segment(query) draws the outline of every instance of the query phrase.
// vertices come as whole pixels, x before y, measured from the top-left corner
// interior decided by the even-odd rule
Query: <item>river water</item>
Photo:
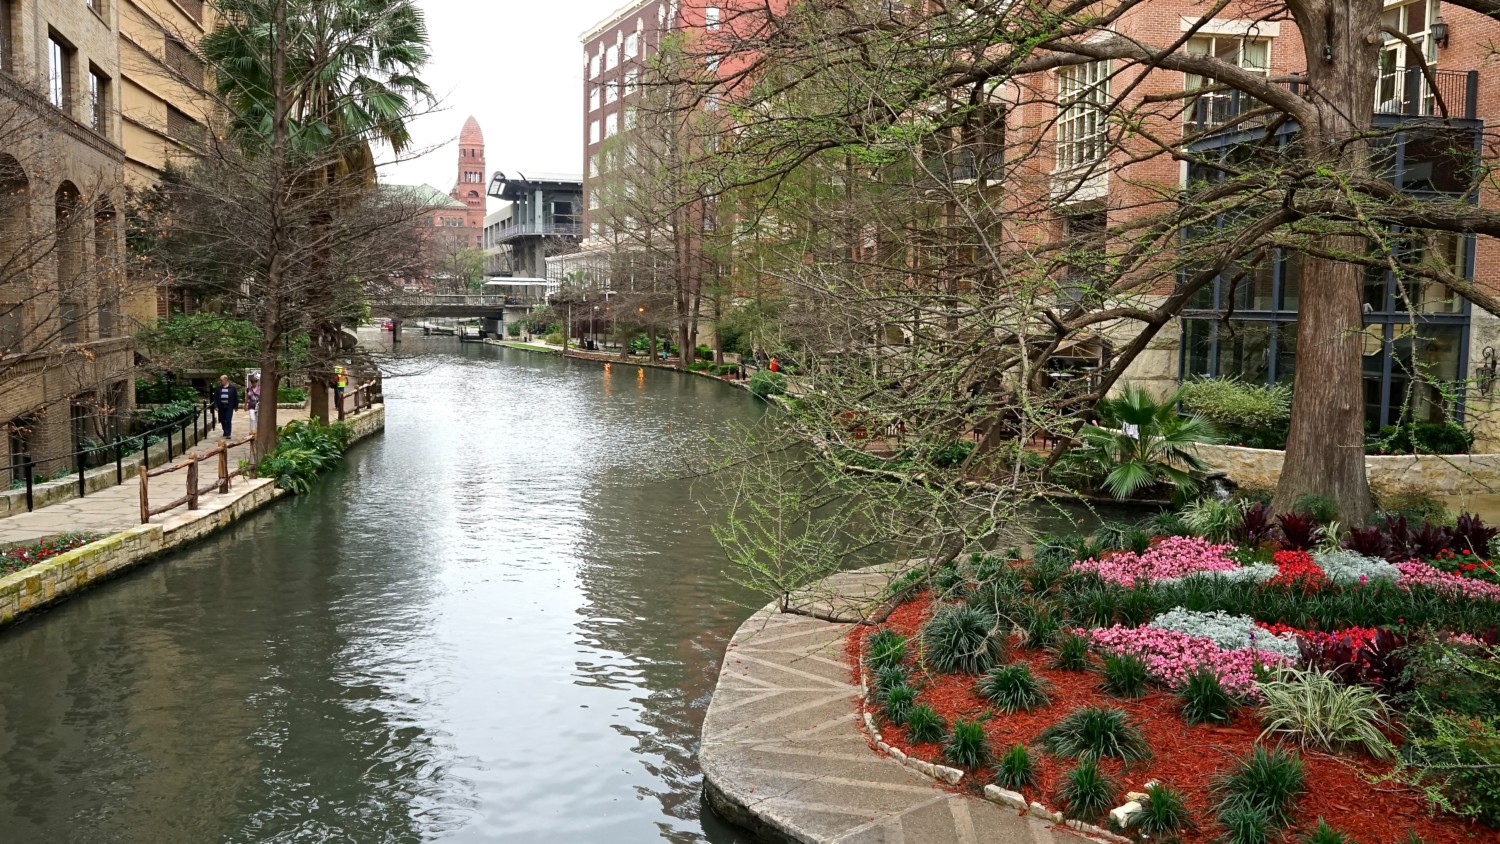
[[[755,419],[762,409],[748,394],[697,377],[411,337],[406,351],[426,349],[419,374],[389,380],[386,434],[355,447],[344,465],[306,497],[282,502],[199,545],[102,586],[0,636],[0,842],[492,841],[529,842],[744,841],[701,806],[695,744],[726,640],[759,600],[727,581],[699,499],[708,492],[682,479],[680,459],[703,449],[704,435]]]

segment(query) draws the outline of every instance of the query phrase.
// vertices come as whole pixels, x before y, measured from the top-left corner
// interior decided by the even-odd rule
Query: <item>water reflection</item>
[[[542,841],[736,840],[735,834],[699,817],[696,735],[724,641],[749,610],[720,574],[707,525],[687,483],[670,479],[682,449],[698,447],[704,433],[761,412],[748,396],[701,379],[432,341],[441,363],[419,377],[391,380],[389,427],[313,495],[282,504],[199,546],[108,585],[0,636],[0,828],[15,841],[404,841],[429,839]]]

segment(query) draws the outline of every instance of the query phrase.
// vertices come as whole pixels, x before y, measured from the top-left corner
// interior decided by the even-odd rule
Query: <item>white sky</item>
[[[625,0],[418,0],[426,15],[433,58],[422,75],[442,102],[439,112],[418,118],[412,129],[415,150],[434,149],[420,157],[383,168],[381,180],[394,183],[428,183],[446,192],[452,188],[457,176],[457,135],[471,113],[479,122],[486,138],[487,179],[495,170],[578,174],[582,167],[582,46],[577,36],[624,4]],[[489,211],[496,211],[500,201],[489,199]]]

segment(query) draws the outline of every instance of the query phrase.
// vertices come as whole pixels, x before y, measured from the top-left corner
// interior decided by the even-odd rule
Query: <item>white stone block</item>
[[[933,765],[935,777],[951,785],[957,785],[964,775],[962,770],[942,765]]]
[[[1135,820],[1134,816],[1143,809],[1142,803],[1135,801],[1131,801],[1111,810],[1109,817],[1119,828],[1126,828]]]
[[[1019,810],[1024,811],[1028,808],[1028,803],[1022,794],[991,784],[985,786],[985,794],[988,799]]]

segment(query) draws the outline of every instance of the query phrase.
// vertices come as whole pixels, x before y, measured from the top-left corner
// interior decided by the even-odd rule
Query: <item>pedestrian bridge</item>
[[[426,317],[482,318],[500,319],[503,313],[506,319],[521,315],[539,305],[546,304],[549,290],[555,288],[556,282],[537,278],[497,278],[484,283],[482,292],[475,294],[389,293],[371,301],[372,314],[400,320]]]

